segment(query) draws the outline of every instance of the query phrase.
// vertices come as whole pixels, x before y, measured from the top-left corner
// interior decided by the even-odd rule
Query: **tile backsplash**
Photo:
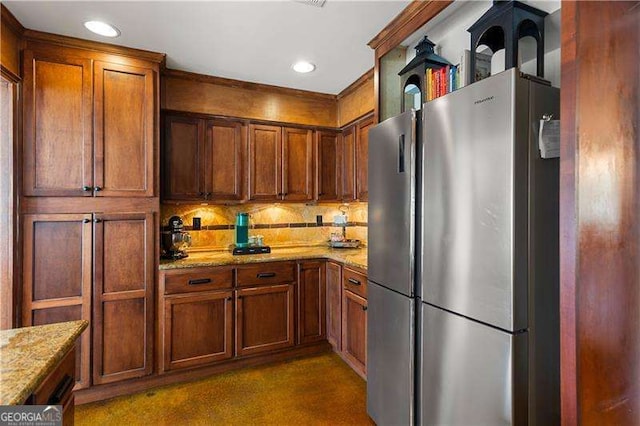
[[[367,240],[367,203],[357,203],[344,204],[336,203],[311,204],[291,203],[224,205],[185,205],[163,204],[161,208],[161,225],[166,226],[171,215],[181,216],[187,231],[192,235],[192,249],[227,249],[235,240],[234,226],[237,213],[246,212],[250,214],[250,228],[249,235],[263,235],[265,244],[273,247],[301,245],[316,245],[326,243],[329,239],[332,232],[341,232],[341,228],[333,225],[334,216],[343,214],[340,209],[345,210],[348,220],[346,232],[347,238],[361,240],[365,245]],[[192,230],[193,217],[201,217],[202,230]],[[317,225],[317,216],[322,216],[322,226]]]

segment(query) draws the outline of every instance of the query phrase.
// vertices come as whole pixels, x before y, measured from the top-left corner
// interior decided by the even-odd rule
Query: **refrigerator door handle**
[[[403,134],[399,136],[399,144],[398,148],[399,152],[399,159],[398,172],[400,173],[404,173],[405,171],[405,135]]]

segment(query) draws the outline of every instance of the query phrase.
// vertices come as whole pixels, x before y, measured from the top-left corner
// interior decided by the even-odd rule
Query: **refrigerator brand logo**
[[[478,100],[475,101],[474,104],[480,104],[494,99],[494,96],[489,96],[491,97],[488,97]]]

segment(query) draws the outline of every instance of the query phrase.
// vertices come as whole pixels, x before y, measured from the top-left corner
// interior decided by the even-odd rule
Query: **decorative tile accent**
[[[235,218],[237,213],[246,212],[250,213],[250,235],[263,235],[265,244],[274,246],[322,244],[329,240],[332,232],[341,232],[341,228],[333,225],[334,216],[342,215],[341,208],[345,210],[348,217],[347,230],[347,238],[360,239],[366,244],[368,203],[352,203],[348,204],[332,203],[322,204],[274,203],[270,204],[213,205],[185,205],[165,204],[161,205],[161,225],[167,225],[169,217],[176,215],[183,219],[186,230],[190,232],[192,237],[192,247],[211,249],[227,248],[235,240]],[[193,217],[201,217],[201,231],[193,231],[192,226]],[[322,215],[323,225],[316,225],[316,215]]]

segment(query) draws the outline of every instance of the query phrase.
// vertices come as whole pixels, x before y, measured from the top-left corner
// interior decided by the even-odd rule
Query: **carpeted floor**
[[[335,354],[331,353],[229,372],[193,382],[168,386],[141,393],[86,405],[76,406],[75,421],[78,425],[220,425],[373,425],[366,413],[366,383]]]

